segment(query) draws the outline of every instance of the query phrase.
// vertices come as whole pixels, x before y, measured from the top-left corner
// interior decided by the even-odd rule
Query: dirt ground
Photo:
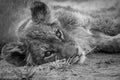
[[[86,57],[88,57],[85,62],[84,64],[76,64],[66,67],[62,67],[54,65],[53,64],[53,63],[44,64],[40,66],[29,68],[27,70],[27,67],[15,67],[9,64],[2,60],[0,63],[0,79],[4,79],[14,80],[12,79],[19,80],[17,79],[21,80],[25,79],[25,80],[29,79],[27,80],[120,80],[120,54],[109,54],[101,53],[98,53],[94,54],[90,54]]]

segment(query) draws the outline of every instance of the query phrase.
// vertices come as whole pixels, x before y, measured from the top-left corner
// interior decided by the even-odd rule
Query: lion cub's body
[[[84,1],[83,4],[78,2],[77,4],[75,1],[67,1],[63,2],[56,2],[50,3],[53,9],[53,12],[55,12],[62,26],[74,39],[83,49],[88,50],[88,52],[92,50],[92,48],[96,47],[95,49],[98,51],[102,51],[112,53],[116,52],[120,52],[120,45],[119,47],[120,42],[119,38],[120,38],[119,34],[120,32],[119,13],[119,8],[116,6],[118,5],[114,6],[113,2],[111,5],[104,5],[106,6],[103,12],[101,6],[91,5],[98,8],[94,9],[90,8],[87,6],[85,6]],[[114,9],[110,9],[113,5]],[[86,7],[84,8],[82,10],[82,6]],[[97,1],[96,2],[97,4]],[[98,2],[99,4],[99,1]],[[65,4],[67,5],[64,5]],[[90,10],[87,10],[88,9]]]

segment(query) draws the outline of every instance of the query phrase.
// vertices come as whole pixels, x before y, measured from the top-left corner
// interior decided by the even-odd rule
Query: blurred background
[[[31,1],[29,0],[0,0],[0,50],[1,48],[5,43],[9,42],[14,41],[16,40],[15,31],[17,25],[17,21],[18,23],[21,19],[22,18],[23,20],[23,17],[25,18],[28,16],[23,13],[25,13],[25,12],[24,8],[27,7],[27,2]],[[22,16],[20,15],[24,14],[23,16]]]

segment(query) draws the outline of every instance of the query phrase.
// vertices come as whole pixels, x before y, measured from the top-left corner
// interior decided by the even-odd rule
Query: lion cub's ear
[[[50,17],[50,10],[48,6],[43,2],[39,1],[34,1],[31,5],[30,10],[31,8],[31,14],[33,22],[40,23],[45,23],[49,21]]]

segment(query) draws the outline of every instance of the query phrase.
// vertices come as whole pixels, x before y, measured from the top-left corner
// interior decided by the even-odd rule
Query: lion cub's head
[[[39,1],[34,1],[36,2],[33,2],[30,9],[31,11],[31,18],[26,20],[16,31],[17,35],[18,35],[19,41],[24,43],[27,42],[28,49],[28,54],[30,54],[32,59],[32,63],[37,64],[37,65],[53,61],[55,61],[56,57],[59,59],[66,58],[68,58],[72,56],[77,53],[77,48],[75,47],[75,43],[74,41],[69,35],[62,27],[59,21],[55,18],[54,19],[54,15],[52,15],[52,13],[49,7],[44,3]]]

